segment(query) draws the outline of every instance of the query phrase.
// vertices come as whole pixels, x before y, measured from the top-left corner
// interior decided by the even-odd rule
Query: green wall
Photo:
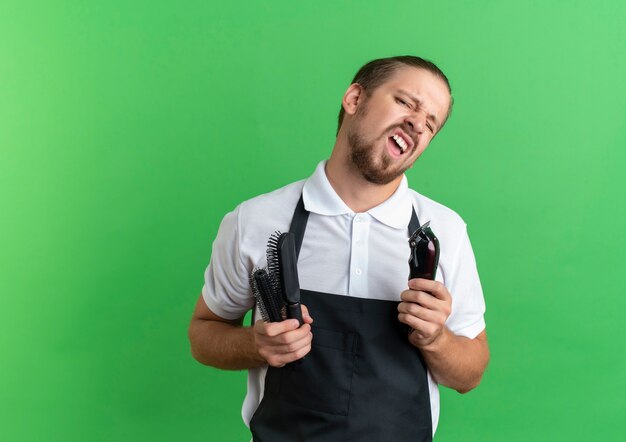
[[[626,441],[626,359],[624,355],[625,265],[624,208],[626,123],[626,1],[321,1],[205,2],[143,1],[0,2],[0,432],[6,441],[246,441],[248,434],[240,419],[240,404],[245,392],[245,372],[223,372],[202,366],[190,357],[186,330],[221,217],[242,200],[310,175],[318,161],[330,155],[341,94],[360,65],[374,57],[414,53],[436,61],[450,77],[456,102],[449,124],[408,175],[413,188],[457,210],[468,223],[486,296],[492,360],[480,389],[465,396],[444,390],[438,441]]]

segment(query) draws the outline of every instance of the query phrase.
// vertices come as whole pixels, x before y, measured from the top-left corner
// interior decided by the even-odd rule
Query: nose
[[[410,113],[405,119],[405,122],[410,126],[412,130],[418,134],[420,134],[425,131],[425,126],[426,122],[425,121],[426,117],[425,112],[421,111],[422,110],[418,110]]]

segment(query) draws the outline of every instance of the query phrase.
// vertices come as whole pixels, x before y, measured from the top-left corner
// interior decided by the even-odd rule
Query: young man
[[[448,79],[435,65],[418,57],[405,56],[375,60],[362,67],[343,96],[336,142],[329,160],[321,162],[310,178],[244,202],[224,218],[215,241],[202,292],[188,331],[194,357],[204,364],[226,369],[249,369],[248,390],[242,414],[256,441],[431,441],[438,422],[439,402],[438,383],[465,393],[478,385],[489,359],[485,328],[483,295],[464,222],[455,212],[409,189],[404,175],[441,129],[450,113],[452,100]],[[302,327],[294,319],[270,324],[257,320],[252,328],[241,325],[245,313],[255,306],[247,280],[251,271],[264,265],[267,240],[274,231],[289,231],[293,221],[305,225],[296,234],[302,242],[298,263],[304,315]],[[427,220],[439,239],[441,248],[436,282],[423,279],[408,280],[409,232]]]

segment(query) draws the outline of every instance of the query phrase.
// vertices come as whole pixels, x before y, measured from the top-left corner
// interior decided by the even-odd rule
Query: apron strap
[[[308,222],[309,212],[305,209],[302,195],[301,195],[294,212],[292,220],[289,231],[295,235],[296,258],[298,258],[300,252],[307,223]]]
[[[301,195],[294,212],[289,231],[295,235],[296,255],[298,258],[300,252],[307,223],[308,222],[309,212],[305,209],[302,195]],[[414,205],[412,208],[412,213],[408,228],[409,236],[419,228],[421,224],[420,224]]]

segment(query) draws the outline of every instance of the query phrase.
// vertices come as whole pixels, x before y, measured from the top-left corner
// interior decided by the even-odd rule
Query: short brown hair
[[[394,73],[403,66],[407,66],[425,69],[444,81],[450,93],[450,103],[447,114],[442,123],[442,127],[449,116],[451,112],[453,103],[450,84],[444,73],[432,62],[416,56],[394,56],[396,57],[383,58],[370,61],[361,67],[350,84],[359,83],[367,93],[371,93],[382,84]],[[344,116],[344,109],[341,105],[338,118],[337,134],[342,124]]]

